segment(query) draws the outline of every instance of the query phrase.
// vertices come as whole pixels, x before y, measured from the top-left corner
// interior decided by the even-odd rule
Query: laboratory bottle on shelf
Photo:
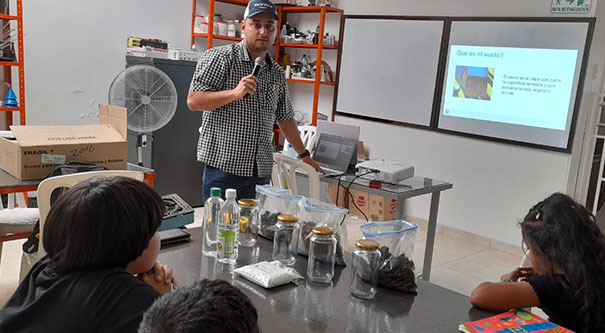
[[[226,189],[225,196],[226,199],[220,212],[217,239],[217,256],[219,262],[232,265],[236,263],[238,252],[238,238],[240,223],[240,209],[236,201],[236,189]]]
[[[212,187],[210,191],[210,198],[208,198],[204,205],[203,234],[203,255],[216,257],[217,241],[217,224],[220,219],[220,211],[224,203],[220,196],[221,196],[221,189],[217,187]]]
[[[301,61],[302,66],[305,68],[311,67],[310,66],[310,64],[308,59],[306,55],[307,54],[303,54]]]

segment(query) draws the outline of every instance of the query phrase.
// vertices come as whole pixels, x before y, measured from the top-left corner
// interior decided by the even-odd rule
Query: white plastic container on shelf
[[[236,37],[236,28],[235,24],[233,20],[228,20],[227,29],[227,36],[232,37]]]
[[[200,26],[200,33],[208,33],[208,23],[206,22],[202,22]]]
[[[216,35],[227,36],[227,22],[222,21],[218,21],[217,24],[217,30],[215,33]]]
[[[202,23],[206,22],[205,21],[205,19],[203,15],[195,15],[194,24],[194,33],[204,33],[202,30]],[[207,28],[207,23],[206,26]]]

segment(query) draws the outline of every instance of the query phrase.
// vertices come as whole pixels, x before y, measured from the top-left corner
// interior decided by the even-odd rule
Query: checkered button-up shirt
[[[266,62],[258,76],[258,84],[254,94],[227,104],[214,110],[203,111],[203,116],[197,150],[197,159],[211,166],[235,175],[249,177],[253,176],[255,161],[258,168],[258,176],[268,176],[272,173],[273,159],[272,129],[275,121],[293,119],[293,110],[283,70],[274,60],[267,56]],[[243,77],[251,74],[254,67],[254,60],[250,58],[243,40],[242,42],[213,48],[204,52],[197,65],[190,87],[190,92],[199,91],[220,91],[234,89]]]

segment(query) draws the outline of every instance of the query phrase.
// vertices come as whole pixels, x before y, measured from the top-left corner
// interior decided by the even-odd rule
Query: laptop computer
[[[349,171],[354,171],[357,160],[357,156],[358,140],[334,135],[326,133],[321,133],[317,142],[315,151],[312,157],[325,172],[326,170],[326,175],[334,175],[343,174]]]

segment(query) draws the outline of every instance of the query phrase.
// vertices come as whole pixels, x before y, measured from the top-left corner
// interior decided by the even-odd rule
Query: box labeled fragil
[[[394,220],[397,207],[397,200],[374,194],[369,195],[370,200],[369,207],[369,218],[373,221],[387,221]]]
[[[110,169],[127,170],[127,128],[126,109],[114,106],[100,105],[99,125],[59,126],[10,126],[13,136],[0,137],[0,168],[20,180],[34,180],[46,178],[55,166],[72,161],[90,162]]]
[[[351,189],[350,190],[350,194],[347,198],[348,209],[350,213],[358,216],[359,217],[364,218],[364,216],[369,218],[369,195],[367,192]]]
[[[346,203],[346,189],[344,186],[340,185],[340,190],[336,185],[332,184],[328,184],[328,192],[329,200],[333,203],[338,207],[343,208],[347,208]]]

